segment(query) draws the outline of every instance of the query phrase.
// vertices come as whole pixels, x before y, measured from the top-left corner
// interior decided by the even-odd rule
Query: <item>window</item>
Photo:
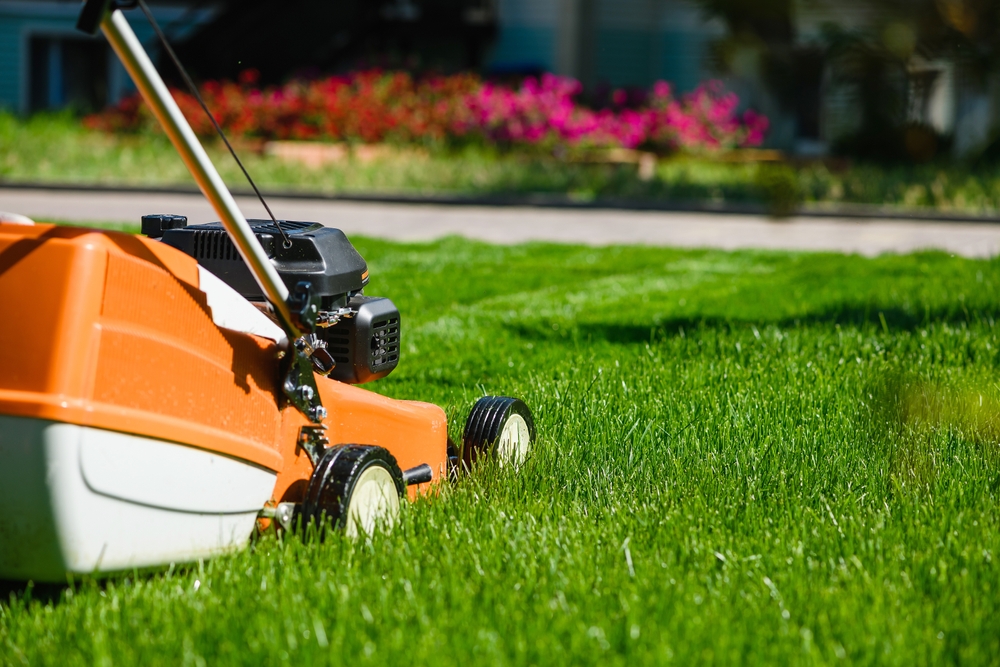
[[[29,106],[31,112],[69,107],[81,111],[92,111],[100,109],[108,103],[108,80],[109,58],[108,48],[102,41],[68,36],[32,36],[29,45]]]

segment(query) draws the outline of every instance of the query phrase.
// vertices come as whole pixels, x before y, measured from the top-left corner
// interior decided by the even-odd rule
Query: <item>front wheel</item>
[[[480,459],[495,459],[500,467],[519,467],[530,454],[535,438],[535,428],[531,411],[523,401],[514,398],[486,396],[478,400],[470,413],[466,423],[463,438],[462,461],[467,469],[471,469]]]
[[[314,522],[318,528],[329,522],[336,528],[344,529],[347,536],[354,538],[362,534],[370,535],[379,527],[387,531],[391,529],[399,514],[401,498],[406,489],[400,468],[391,453],[381,447],[351,444],[329,448],[324,452],[311,477],[301,509],[303,528]]]

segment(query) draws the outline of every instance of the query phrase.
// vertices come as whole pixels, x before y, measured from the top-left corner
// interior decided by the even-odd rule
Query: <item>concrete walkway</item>
[[[887,252],[903,253],[921,249],[938,249],[969,257],[994,257],[1000,250],[1000,224],[823,218],[798,218],[777,222],[762,216],[595,209],[459,206],[431,204],[362,203],[319,199],[267,198],[278,219],[309,220],[340,228],[350,235],[361,235],[406,241],[423,241],[453,235],[505,244],[532,241],[547,241],[595,245],[628,244],[729,249],[750,248],[847,252],[872,256]],[[191,224],[218,219],[201,195],[128,192],[106,192],[0,188],[0,211],[24,214],[38,221],[105,222],[138,221],[144,213],[173,213],[187,215]],[[258,201],[239,197],[238,202],[247,217],[267,217]]]

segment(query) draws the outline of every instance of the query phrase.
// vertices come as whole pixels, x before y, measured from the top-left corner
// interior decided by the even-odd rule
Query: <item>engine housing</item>
[[[248,219],[255,235],[283,281],[291,290],[300,282],[310,282],[313,293],[320,297],[320,322],[326,313],[347,313],[332,318],[337,324],[318,328],[315,335],[325,343],[336,364],[329,376],[345,383],[360,384],[385,377],[398,365],[400,353],[400,313],[388,298],[363,296],[363,290],[369,279],[367,264],[342,231],[313,222],[278,221],[291,242],[287,248],[280,233],[272,220]],[[217,222],[187,226],[184,216],[164,215],[148,215],[141,220],[143,233],[188,254],[248,300],[262,302],[266,299],[222,224]]]

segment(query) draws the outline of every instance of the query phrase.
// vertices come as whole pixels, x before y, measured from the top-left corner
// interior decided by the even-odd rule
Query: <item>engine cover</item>
[[[247,220],[263,248],[290,291],[301,281],[310,281],[314,293],[321,297],[323,310],[345,305],[351,296],[361,291],[368,281],[368,265],[341,230],[327,227],[315,222],[279,221],[290,240],[290,247],[285,247],[280,233],[271,220]],[[264,295],[220,222],[170,228],[150,227],[150,231],[161,234],[162,242],[185,252],[247,299],[259,301],[264,300]]]
[[[363,289],[368,281],[367,264],[342,231],[311,222],[279,221],[291,243],[286,249],[280,233],[271,220],[247,220],[285,285],[291,290],[300,282],[308,280],[314,293],[321,298],[320,316],[327,312],[340,319],[333,326],[317,328],[316,335],[325,343],[336,364],[328,377],[350,384],[360,384],[385,377],[398,365],[400,354],[400,313],[390,299],[363,296]],[[143,218],[142,232],[189,255],[248,300],[263,301],[264,296],[222,224],[218,222],[187,226],[184,216],[150,215]]]
[[[340,381],[351,384],[365,383],[385,377],[398,365],[400,353],[400,315],[398,310],[388,298],[355,296],[347,304],[355,313],[352,317],[341,320],[334,326],[317,330],[317,335],[327,343],[327,349],[336,362],[336,366],[329,376]]]

